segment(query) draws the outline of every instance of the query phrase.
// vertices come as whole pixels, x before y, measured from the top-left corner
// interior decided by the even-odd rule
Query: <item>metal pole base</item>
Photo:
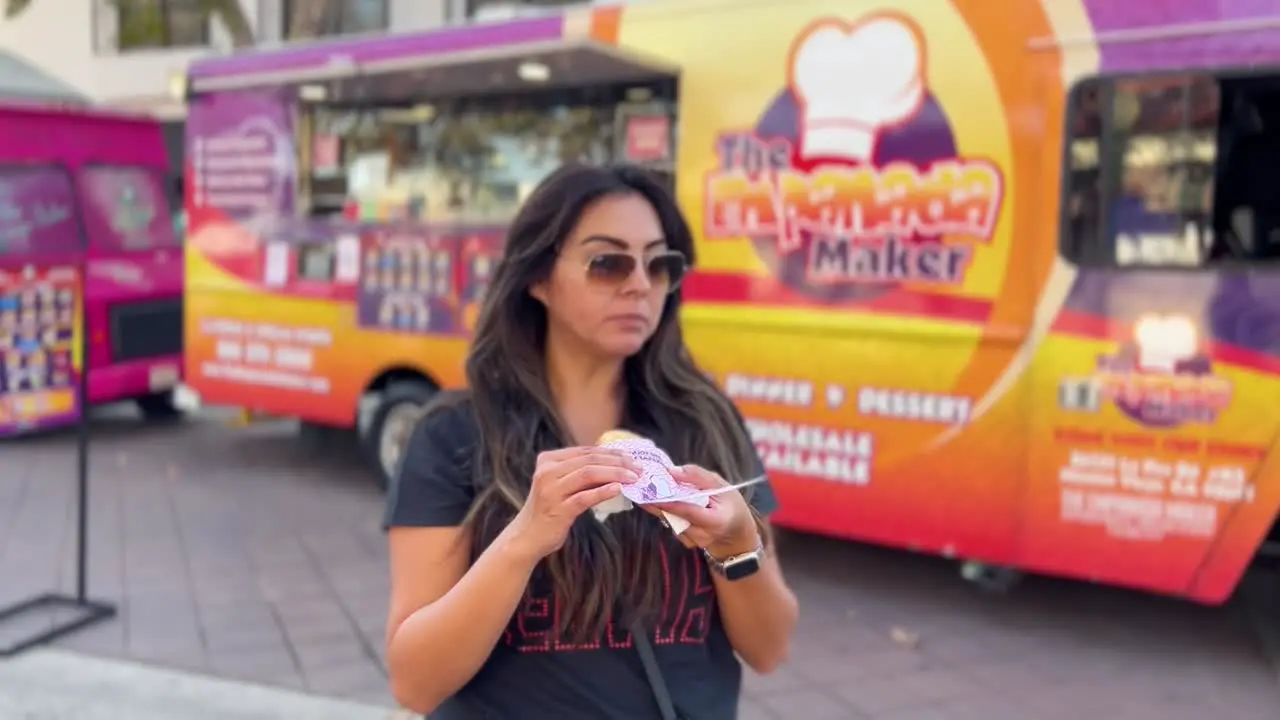
[[[75,596],[55,593],[48,593],[30,598],[0,609],[0,626],[17,620],[25,616],[43,611],[59,615],[68,610],[73,611],[71,616],[54,623],[35,635],[19,639],[8,645],[0,646],[0,658],[11,657],[38,646],[44,645],[64,636],[71,634],[115,617],[117,613],[116,605],[110,603],[79,598]]]

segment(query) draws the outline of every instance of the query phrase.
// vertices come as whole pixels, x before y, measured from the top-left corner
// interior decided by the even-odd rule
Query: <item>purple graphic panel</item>
[[[187,172],[188,194],[193,209],[212,208],[233,217],[244,217],[262,214],[287,215],[293,213],[296,155],[291,105],[280,90],[220,93],[196,98],[187,123]]]
[[[504,46],[561,39],[563,35],[563,18],[558,15],[496,24],[477,24],[425,33],[394,35],[373,39],[367,38],[307,43],[300,46],[271,51],[253,52],[198,62],[192,66],[191,76],[196,79],[294,71],[317,70],[336,65],[360,65],[411,58],[421,58],[469,51],[499,49]]]
[[[1179,32],[1177,37],[1148,40],[1100,43],[1101,69],[1105,73],[1191,69],[1209,66],[1224,67],[1242,67],[1262,62],[1273,62],[1280,59],[1280,28],[1265,26],[1261,29],[1237,32]],[[1222,22],[1244,22],[1280,18],[1280,6],[1273,0],[1142,0],[1134,2],[1111,0],[1084,0],[1096,34],[1139,28],[1145,29]]]
[[[1068,298],[1065,309],[1087,315],[1127,323],[1144,314],[1176,314],[1200,319],[1208,339],[1272,356],[1280,356],[1280,273],[1237,269],[1215,269],[1202,272],[1181,271],[1085,270],[1081,272]]]

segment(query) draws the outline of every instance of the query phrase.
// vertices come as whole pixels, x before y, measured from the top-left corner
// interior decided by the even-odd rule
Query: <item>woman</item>
[[[593,447],[604,432],[622,427],[652,439],[684,467],[673,472],[684,482],[709,488],[759,477],[764,473],[736,409],[689,357],[678,323],[678,284],[694,249],[689,228],[664,188],[637,169],[567,166],[548,177],[519,211],[486,294],[466,367],[469,392],[434,406],[412,434],[388,508],[392,590],[386,656],[393,692],[403,706],[439,718],[594,720],[668,718],[722,720],[736,717],[741,678],[740,658],[758,672],[770,672],[786,658],[798,608],[773,555],[765,517],[777,505],[767,484],[715,496],[707,509],[679,503],[623,512],[599,522],[589,510],[638,478],[633,462],[619,453]],[[678,539],[659,517],[661,508],[692,523]]]

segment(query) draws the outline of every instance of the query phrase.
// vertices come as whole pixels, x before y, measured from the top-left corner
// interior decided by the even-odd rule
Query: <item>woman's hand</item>
[[[652,512],[664,511],[688,521],[691,526],[678,537],[686,546],[703,548],[715,558],[725,558],[754,550],[761,540],[752,511],[740,491],[727,491],[708,498],[710,504],[705,508],[683,502],[655,503],[641,506]],[[716,473],[694,465],[671,468],[671,475],[679,482],[704,490],[712,490],[727,486],[728,482]]]
[[[535,560],[540,560],[562,547],[573,524],[580,514],[596,505],[620,494],[622,485],[635,482],[639,477],[638,469],[629,456],[620,451],[596,447],[575,447],[539,453],[528,498],[508,529],[519,546]]]

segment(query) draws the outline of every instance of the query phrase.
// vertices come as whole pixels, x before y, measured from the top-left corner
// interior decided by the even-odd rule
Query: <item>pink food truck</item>
[[[168,195],[169,169],[161,126],[152,120],[104,113],[14,106],[0,108],[0,437],[75,423],[85,405],[132,400],[147,419],[176,416],[171,393],[182,378],[182,247],[174,229]]]

